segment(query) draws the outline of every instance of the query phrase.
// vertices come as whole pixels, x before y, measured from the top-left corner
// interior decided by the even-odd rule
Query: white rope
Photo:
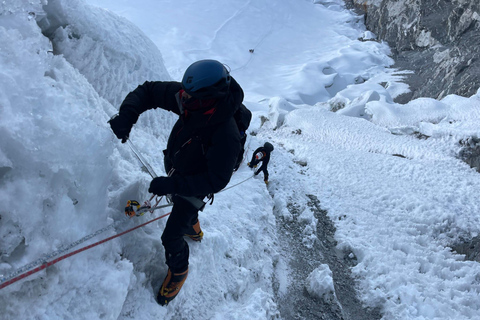
[[[151,176],[153,178],[159,177],[157,175],[151,166],[145,159],[142,155],[130,140],[127,140],[127,143],[137,158],[140,162],[145,168]]]
[[[253,173],[253,175],[242,181],[236,184],[224,189],[219,192],[219,193],[227,190],[237,186],[241,184],[254,177],[255,176]]]

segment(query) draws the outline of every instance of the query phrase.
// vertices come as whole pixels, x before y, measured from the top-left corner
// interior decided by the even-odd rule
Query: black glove
[[[152,180],[149,187],[148,192],[159,196],[175,193],[175,189],[173,181],[171,177],[157,177]]]
[[[123,140],[120,142],[124,143],[128,140],[130,131],[131,131],[133,124],[132,122],[126,114],[117,114],[112,117],[108,122],[110,125],[112,130],[117,137],[117,138]]]

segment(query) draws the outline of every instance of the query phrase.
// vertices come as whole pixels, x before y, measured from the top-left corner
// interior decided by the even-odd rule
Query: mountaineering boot
[[[185,235],[186,236],[187,236],[191,239],[197,242],[201,242],[202,238],[203,240],[203,235],[204,235],[200,227],[200,224],[198,219],[197,221]]]
[[[168,305],[168,303],[176,297],[183,285],[188,275],[188,269],[181,273],[173,273],[169,267],[167,275],[158,293],[157,298],[158,303],[163,306]]]

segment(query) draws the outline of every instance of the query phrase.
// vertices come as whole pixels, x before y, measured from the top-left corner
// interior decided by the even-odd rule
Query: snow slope
[[[74,256],[0,290],[1,319],[288,319],[288,315],[304,318],[298,306],[286,304],[292,295],[307,301],[326,301],[319,310],[326,318],[356,319],[349,311],[378,310],[384,319],[479,319],[480,266],[451,251],[450,246],[479,235],[479,174],[458,159],[459,140],[479,135],[480,93],[469,98],[448,96],[441,100],[418,99],[401,106],[392,100],[407,89],[397,71],[387,68],[392,64],[386,44],[358,39],[373,37],[363,28],[362,18],[345,9],[341,0],[322,1],[290,0],[266,1],[226,0],[220,5],[212,0],[143,1],[79,0],[6,0],[0,6],[0,200],[5,204],[0,210],[0,275],[6,277],[25,265],[74,242],[104,227],[113,227],[81,245],[93,243],[158,216],[160,212],[129,220],[121,213],[128,199],[145,200],[150,179],[126,145],[119,144],[106,123],[126,94],[145,80],[178,80],[187,66],[198,59],[213,58],[226,63],[246,92],[245,103],[254,113],[249,135],[249,152],[267,141],[274,143],[268,187],[244,165],[232,178],[231,185],[246,181],[217,195],[214,204],[199,215],[206,238],[200,244],[189,242],[191,252],[189,277],[178,297],[167,307],[159,307],[153,298],[167,270],[160,238],[165,219]],[[309,202],[315,197],[335,225],[336,259],[342,264],[353,266],[350,271],[362,306],[348,307],[336,281],[338,272],[322,250],[293,262],[296,251],[309,253],[321,243],[318,225],[323,224]],[[163,150],[174,116],[158,110],[144,113],[135,127],[130,138],[157,173],[163,174]],[[286,242],[283,223],[293,224],[300,231],[298,243]],[[421,141],[413,133],[431,137]]]

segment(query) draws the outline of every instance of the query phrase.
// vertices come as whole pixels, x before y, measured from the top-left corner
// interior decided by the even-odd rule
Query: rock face
[[[462,147],[459,153],[459,158],[466,162],[470,167],[475,168],[480,173],[480,138],[475,137],[471,137],[467,139],[459,142]]]
[[[386,41],[392,49],[392,53],[396,63],[395,67],[406,70],[411,70],[416,73],[408,76],[406,80],[411,88],[412,92],[398,98],[397,102],[403,103],[413,98],[422,97],[442,98],[448,94],[457,94],[463,96],[470,96],[475,94],[480,85],[480,1],[466,0],[345,0],[350,4],[361,10],[365,13],[365,23],[368,29],[376,34],[378,39]]]

